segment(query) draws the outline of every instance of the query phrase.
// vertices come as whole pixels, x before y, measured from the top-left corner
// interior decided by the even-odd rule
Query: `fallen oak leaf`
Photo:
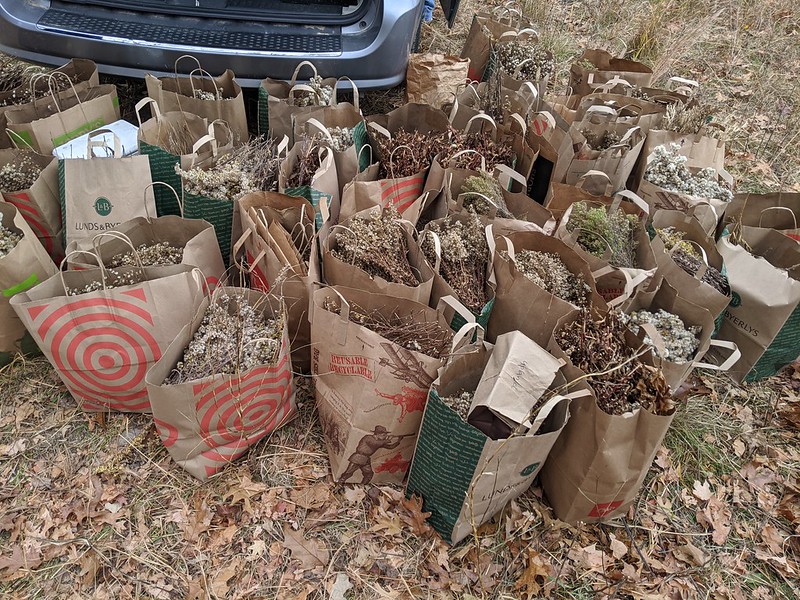
[[[408,524],[416,535],[421,535],[429,533],[433,530],[427,521],[431,514],[430,512],[422,512],[423,501],[421,497],[413,494],[410,498],[402,498],[401,502],[402,506],[406,508],[409,514],[401,516],[402,520]]]
[[[549,560],[534,550],[529,549],[527,553],[527,565],[521,576],[517,580],[514,587],[515,591],[521,592],[527,599],[538,597],[542,591],[548,578],[553,575],[553,567]]]
[[[731,530],[731,521],[732,513],[730,508],[720,500],[714,496],[708,502],[705,508],[698,510],[696,516],[698,523],[702,525],[707,529],[712,529],[712,539],[715,544],[720,545],[724,544]]]
[[[330,559],[329,553],[327,549],[314,539],[305,539],[302,532],[294,531],[288,524],[284,524],[283,528],[284,538],[284,547],[291,551],[292,557],[300,562],[303,569],[312,569],[319,566],[325,567],[328,563]]]
[[[24,577],[26,572],[36,568],[43,562],[42,557],[40,552],[24,552],[20,545],[16,544],[12,548],[12,552],[11,556],[0,556],[0,580],[5,581],[9,581]]]
[[[707,559],[706,554],[701,550],[689,542],[679,546],[673,546],[671,549],[673,555],[676,559],[693,566],[703,566]]]

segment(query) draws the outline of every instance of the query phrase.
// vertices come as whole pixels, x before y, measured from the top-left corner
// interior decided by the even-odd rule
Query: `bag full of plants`
[[[395,296],[336,286],[318,289],[313,293],[311,318],[312,363],[318,412],[330,460],[333,479],[341,483],[401,483],[409,467],[429,389],[446,357],[454,352],[454,339],[464,341],[464,337],[456,338],[441,313],[425,305]]]
[[[158,433],[173,460],[196,478],[205,480],[245,453],[253,445],[292,419],[296,415],[295,393],[285,311],[280,301],[255,290],[222,286],[209,298],[204,298],[195,314],[176,336],[159,361],[148,370],[146,381],[148,395]]]
[[[575,111],[574,116],[571,122],[581,122],[591,111],[599,108],[612,117],[614,122],[623,124],[639,126],[645,134],[661,125],[666,109],[664,105],[653,101],[616,94],[604,93],[593,93],[581,98]]]
[[[743,226],[774,229],[800,242],[800,228],[798,224],[800,220],[800,193],[786,192],[774,192],[765,194],[757,194],[745,193],[735,194],[726,209],[725,216],[719,228],[719,234],[726,226],[731,231],[735,231],[738,227]]]
[[[528,30],[535,34],[534,30],[529,30],[528,25],[523,19],[522,11],[506,6],[500,6],[484,11],[479,11],[473,15],[472,22],[460,55],[462,59],[470,59],[467,79],[473,81],[481,81],[485,70],[489,62],[493,47],[504,34],[515,36],[521,30]]]
[[[105,134],[109,130],[99,129],[90,134],[87,144],[87,158],[61,159],[58,164],[62,221],[65,245],[115,228],[119,225],[136,217],[156,214],[156,210],[148,157],[140,155],[123,157],[119,138],[112,134],[114,147],[107,147],[105,138],[97,141],[93,138]]]
[[[538,372],[540,364],[526,356],[519,331],[499,337],[495,347],[481,339],[451,357],[440,371],[429,391],[406,488],[407,496],[418,495],[423,498],[423,511],[431,513],[428,522],[451,544],[458,543],[499,512],[510,501],[524,493],[536,477],[550,450],[569,419],[569,397],[559,389],[564,380],[558,373],[559,363],[537,345],[539,351],[552,359],[555,371]],[[524,401],[513,406],[524,413],[524,423],[508,429],[501,435],[489,435],[474,424],[470,406],[515,399]]]
[[[631,83],[621,78],[615,78],[594,87],[594,93],[606,93],[625,96],[629,98],[659,104],[666,108],[675,105],[684,105],[688,106],[696,103],[694,97],[699,86],[698,81],[675,76],[670,78],[665,86],[660,88],[637,85]]]
[[[279,170],[278,191],[289,195],[303,197],[311,203],[315,210],[317,228],[321,227],[324,220],[324,215],[329,214],[332,206],[340,203],[338,179],[333,148],[325,144],[323,138],[317,135],[301,139],[296,142],[282,162]]]
[[[51,74],[47,81],[53,83],[52,92],[26,104],[16,106],[6,111],[7,128],[5,132],[15,147],[25,147],[45,155],[52,153],[53,149],[69,141],[120,119],[119,104],[116,87],[108,84],[91,87],[75,87],[71,85],[63,91],[55,92],[55,82],[61,78]]]
[[[722,315],[731,300],[731,290],[724,261],[717,248],[713,239],[709,238],[699,221],[691,215],[679,211],[659,210],[652,216],[651,224],[657,234],[652,238],[651,243],[658,267],[656,278],[665,280],[684,298],[709,310],[718,325],[721,324]]]
[[[656,273],[657,265],[648,234],[645,228],[647,216],[647,205],[633,193],[623,190],[615,195],[610,202],[606,202],[607,196],[598,197],[600,202],[579,201],[572,204],[562,215],[555,235],[573,248],[592,268],[598,291],[611,306],[617,306],[632,296],[636,289],[648,282]]]
[[[653,213],[658,209],[666,209],[687,212],[691,210],[709,236],[715,235],[718,224],[723,217],[732,198],[733,178],[724,170],[718,170],[712,166],[700,167],[687,167],[688,158],[681,153],[680,147],[676,142],[668,145],[657,146],[646,159],[646,168],[637,192],[650,206]]]
[[[195,144],[208,134],[208,121],[203,117],[180,111],[161,113],[155,100],[145,97],[136,104],[135,111],[139,123],[138,140],[139,152],[149,158],[152,181],[164,183],[177,190],[181,189],[181,180],[174,167],[185,161],[190,162]],[[154,189],[157,213],[159,217],[169,215],[180,215],[180,207],[167,187],[159,186]],[[152,113],[152,118],[142,122],[141,110],[148,105]]]
[[[629,176],[633,170],[645,141],[646,134],[639,126],[615,122],[613,116],[593,111],[583,120],[573,126],[578,130],[585,140],[582,146],[576,153],[567,171],[565,182],[573,186],[587,172],[595,170],[605,173],[609,177],[613,191],[624,189]]]
[[[773,374],[797,358],[800,351],[800,244],[775,230],[742,226],[736,234],[725,235],[718,240],[717,247],[724,260],[732,292],[731,302],[724,312],[724,320],[715,338],[736,343],[742,357],[728,372],[735,381],[755,381]]]
[[[606,521],[626,514],[636,497],[674,416],[675,407],[668,384],[661,370],[654,366],[651,353],[626,327],[615,310],[603,316],[593,315],[591,311],[582,311],[562,319],[555,331],[548,348],[552,355],[571,361],[562,368],[566,381],[574,382],[575,388],[589,391],[589,396],[573,399],[570,405],[570,419],[549,453],[540,475],[544,495],[558,518],[569,523]]]
[[[54,156],[42,156],[30,150],[4,149],[0,151],[0,191],[4,200],[12,204],[18,209],[53,260],[59,262],[63,259],[61,206],[59,196],[58,171],[58,161]]]
[[[318,74],[317,68],[311,61],[300,61],[288,82],[269,78],[262,80],[258,90],[258,133],[263,136],[267,135],[278,141],[286,135],[293,144],[293,121],[296,116],[316,111],[321,107],[330,106],[334,101],[337,79],[330,77],[324,78]],[[304,67],[309,67],[312,73],[310,78],[305,80],[297,80]]]
[[[183,55],[176,60],[174,66],[175,72],[174,76],[164,77],[156,77],[150,74],[144,75],[148,96],[156,101],[161,112],[166,113],[176,111],[185,112],[205,118],[209,121],[220,120],[228,124],[232,132],[234,145],[245,144],[249,138],[242,87],[236,82],[235,75],[230,69],[215,77],[202,68],[197,58],[189,55]],[[178,76],[178,66],[183,58],[193,60],[196,65],[187,76]]]
[[[332,227],[329,235],[322,243],[322,270],[324,281],[331,285],[349,287],[411,300],[424,304],[429,304],[433,284],[434,272],[420,248],[411,224],[401,219],[397,211],[392,208],[381,209],[377,207],[356,214],[351,218]]]
[[[199,270],[183,265],[145,267],[138,264],[110,269],[104,266],[92,269],[59,272],[35,287],[11,297],[12,307],[81,409],[87,412],[119,411],[149,413],[150,409],[145,382],[146,371],[159,360],[167,347],[194,316],[205,296],[206,284]]]
[[[688,169],[712,167],[719,172],[724,171],[724,162],[726,149],[724,141],[715,136],[716,132],[704,126],[698,133],[688,133],[663,129],[655,129],[649,131],[638,162],[628,181],[627,188],[635,191],[641,184],[647,165],[647,159],[658,146],[678,145],[677,153],[686,158],[684,164]],[[662,126],[677,126],[668,122],[668,113]]]
[[[120,224],[114,229],[99,236],[71,242],[65,251],[71,256],[66,265],[71,269],[98,268],[97,255],[107,268],[137,265],[141,260],[142,265],[149,267],[183,264],[200,269],[210,290],[226,282],[226,274],[213,226],[203,219],[185,219],[181,216],[170,215],[154,218],[149,214],[144,217],[137,217]],[[175,197],[173,201],[181,205],[174,189],[168,189]]]
[[[488,80],[496,71],[500,71],[504,77],[520,83],[527,82],[532,84],[540,97],[546,93],[548,82],[555,72],[555,63],[553,54],[540,43],[537,33],[531,29],[523,29],[517,32],[507,32],[494,44],[488,63],[482,77],[484,81]]]
[[[466,310],[485,330],[494,302],[494,288],[490,280],[492,261],[487,235],[491,235],[475,213],[451,216],[429,222],[419,236],[421,249],[435,273],[433,281],[430,303],[434,307],[445,297],[452,296],[464,306],[455,311],[449,325],[456,331],[467,322],[462,314]]]
[[[33,287],[57,273],[57,268],[35,235],[20,211],[12,204],[0,201],[0,367],[4,366],[12,361],[15,354],[20,353],[29,355],[37,353],[38,349],[31,334],[27,333],[25,325],[12,308],[10,301],[14,296]]]
[[[241,197],[255,191],[277,191],[280,165],[285,156],[288,139],[277,143],[272,139],[256,138],[232,150],[221,149],[214,136],[209,135],[196,142],[193,153],[187,164],[185,160],[175,171],[181,175],[184,212],[186,218],[206,220],[213,225],[224,263],[228,267],[231,259],[232,240],[238,240],[242,233],[240,216],[236,204]]]
[[[649,86],[652,80],[653,72],[651,68],[640,62],[616,57],[604,50],[596,49],[586,49],[570,68],[570,85],[576,94],[583,96],[594,92],[597,87],[615,78],[622,79],[633,85],[640,86]]]
[[[330,105],[308,112],[297,113],[294,117],[294,139],[298,140],[305,136],[321,135],[324,141],[332,151],[337,174],[339,195],[341,196],[344,186],[355,178],[356,174],[362,171],[357,148],[367,143],[366,123],[359,108],[359,93],[355,84],[351,82],[353,93],[353,103],[338,101],[335,94]],[[370,157],[364,153],[365,166]]]
[[[234,246],[234,255],[239,263],[239,247],[243,250],[250,277],[250,287],[283,299],[286,308],[287,324],[292,356],[292,362],[296,371],[309,373],[311,352],[309,310],[312,281],[309,271],[309,264],[315,231],[313,206],[303,198],[268,192],[253,192],[240,199],[239,206],[244,231],[243,236]]]
[[[524,91],[517,89],[513,89],[504,85],[502,71],[497,71],[484,82],[470,82],[453,95],[449,113],[449,118],[453,127],[458,130],[463,130],[471,118],[479,114],[485,114],[495,120],[499,124],[505,124],[510,120],[522,119],[526,124],[538,109],[538,92],[534,86],[528,83]]]
[[[687,378],[696,366],[717,371],[727,371],[741,356],[734,344],[720,340],[711,340],[715,328],[713,315],[708,309],[681,297],[665,279],[654,291],[640,291],[625,306],[621,318],[628,328],[652,350],[655,364],[660,367],[673,394]],[[726,348],[732,351],[724,363],[718,365],[702,361],[711,347],[718,349]]]
[[[558,320],[583,308],[594,307],[600,311],[608,310],[606,303],[597,292],[594,278],[588,263],[562,241],[539,232],[512,232],[506,237],[495,237],[496,246],[493,250],[493,274],[496,296],[488,326],[488,337],[493,340],[503,333],[519,330],[539,345],[547,344]]]

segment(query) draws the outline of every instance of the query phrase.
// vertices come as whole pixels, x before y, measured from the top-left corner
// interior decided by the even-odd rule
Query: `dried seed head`
[[[10,253],[22,239],[22,235],[5,227],[0,222],[0,258],[4,257]]]
[[[636,311],[629,314],[621,314],[620,318],[631,330],[636,335],[639,330],[639,326],[648,323],[653,325],[660,335],[664,343],[664,354],[661,358],[676,363],[684,363],[689,361],[694,355],[699,345],[699,337],[702,330],[700,326],[686,326],[679,316],[670,313],[663,309],[658,309],[655,313],[645,310]],[[648,335],[643,338],[645,343],[651,345],[655,354],[660,356],[660,352]]]

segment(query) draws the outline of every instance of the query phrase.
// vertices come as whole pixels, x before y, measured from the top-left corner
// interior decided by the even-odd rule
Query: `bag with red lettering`
[[[453,334],[442,313],[417,302],[396,297],[336,286],[319,289],[312,296],[311,338],[312,342],[312,373],[314,378],[318,411],[335,481],[343,483],[401,483],[409,466],[429,388],[446,356],[450,354]],[[403,331],[412,333],[404,337]]]

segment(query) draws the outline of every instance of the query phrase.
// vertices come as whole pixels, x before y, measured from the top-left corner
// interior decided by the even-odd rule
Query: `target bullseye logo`
[[[123,298],[94,297],[80,299],[62,304],[54,303],[27,309],[41,344],[72,394],[85,410],[116,410],[132,412],[149,412],[150,407],[144,380],[147,369],[161,357],[161,349],[153,335],[154,325],[152,313],[143,288],[122,292]]]

